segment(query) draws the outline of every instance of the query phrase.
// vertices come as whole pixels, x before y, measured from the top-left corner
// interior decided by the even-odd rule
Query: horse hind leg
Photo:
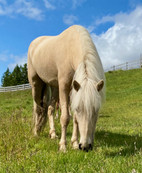
[[[34,101],[33,119],[33,123],[34,127],[33,130],[34,135],[37,136],[39,135],[41,131],[44,127],[47,121],[47,87],[45,83],[38,78],[32,87],[32,93]]]
[[[58,89],[56,88],[51,87],[51,89],[52,95],[48,105],[48,111],[49,125],[50,129],[49,134],[51,138],[52,139],[53,139],[57,137],[55,132],[54,119],[55,106],[57,101],[58,101],[59,93],[58,94]]]

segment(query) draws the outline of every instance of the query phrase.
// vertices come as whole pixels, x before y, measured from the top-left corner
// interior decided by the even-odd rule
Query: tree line
[[[20,66],[16,65],[16,66],[12,72],[11,73],[8,67],[6,71],[5,73],[4,71],[4,73],[1,80],[2,84],[3,87],[10,86],[12,86],[24,84],[28,83],[27,70],[27,64],[22,65],[24,66]]]

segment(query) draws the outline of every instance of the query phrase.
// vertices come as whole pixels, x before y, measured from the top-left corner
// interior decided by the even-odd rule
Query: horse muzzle
[[[80,142],[79,147],[79,149],[87,152],[90,150],[94,149],[93,148],[92,144],[88,144],[87,146],[83,146]]]

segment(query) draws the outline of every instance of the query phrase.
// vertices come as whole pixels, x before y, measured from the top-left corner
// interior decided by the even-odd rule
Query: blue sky
[[[105,68],[125,62],[131,60],[139,58],[142,51],[142,0],[65,0],[0,0],[0,79],[8,66],[12,71],[16,64],[23,65],[27,60],[27,55],[28,47],[31,41],[37,37],[43,35],[57,35],[65,29],[74,24],[82,25],[88,29],[97,48],[104,67]]]

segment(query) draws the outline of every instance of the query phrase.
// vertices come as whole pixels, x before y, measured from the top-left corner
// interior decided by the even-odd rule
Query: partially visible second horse
[[[43,36],[36,39],[32,42],[29,48],[28,55],[28,75],[29,81],[32,87],[32,94],[34,102],[34,109],[33,113],[34,121],[34,135],[39,135],[42,128],[45,124],[47,120],[47,113],[49,118],[50,134],[51,138],[55,138],[56,136],[53,118],[54,111],[56,102],[59,100],[60,101],[61,113],[60,124],[61,122],[61,129],[60,150],[66,150],[66,136],[67,128],[69,121],[70,117],[69,112],[69,101],[70,99],[73,116],[73,131],[71,141],[74,148],[79,148],[83,150],[87,150],[92,149],[94,140],[94,134],[99,110],[101,106],[102,101],[105,95],[105,78],[103,68],[98,54],[94,44],[87,30],[81,26],[75,25],[70,27],[57,36]],[[78,140],[79,134],[80,132],[80,143]]]

